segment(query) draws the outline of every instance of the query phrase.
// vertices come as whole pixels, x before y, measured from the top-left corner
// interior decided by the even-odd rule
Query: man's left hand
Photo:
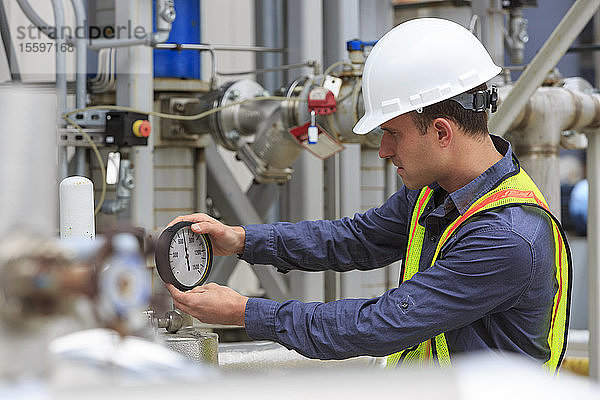
[[[179,290],[170,284],[166,285],[173,299],[175,307],[205,323],[216,324],[245,326],[244,320],[245,316],[245,309],[248,297],[244,296],[225,286],[221,286],[215,283],[210,283],[205,285],[196,287],[189,291],[183,292]]]

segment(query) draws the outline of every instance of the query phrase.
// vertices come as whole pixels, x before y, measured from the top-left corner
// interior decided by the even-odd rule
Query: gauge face
[[[195,233],[191,229],[192,222],[181,222],[166,229],[160,236],[157,244],[155,257],[159,274],[164,281],[172,284],[181,290],[188,290],[205,282],[208,277],[212,263],[212,248],[208,235]]]

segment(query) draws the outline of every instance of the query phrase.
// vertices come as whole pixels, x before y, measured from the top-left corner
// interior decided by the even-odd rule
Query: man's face
[[[403,114],[381,125],[384,134],[381,140],[379,156],[383,159],[389,158],[397,168],[397,173],[402,179],[405,185],[410,189],[420,189],[436,181],[436,177],[435,138],[433,132],[429,132],[423,135],[414,124],[412,117],[408,114]]]

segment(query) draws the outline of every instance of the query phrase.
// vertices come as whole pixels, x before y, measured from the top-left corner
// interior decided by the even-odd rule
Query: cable
[[[67,113],[63,114],[65,118],[77,113],[89,110],[108,109],[141,113],[151,115],[157,117],[178,120],[183,120],[187,121],[201,119],[227,108],[255,101],[287,101],[291,98],[280,96],[261,96],[259,97],[249,98],[214,108],[201,113],[187,116],[185,115],[170,114],[151,111],[143,111],[130,107],[111,105],[104,105],[92,106],[73,110]],[[293,99],[297,101],[308,101],[305,99]]]
[[[104,163],[101,155],[96,145],[91,138],[83,129],[83,128],[74,121],[67,116],[67,114],[63,114],[63,118],[70,124],[74,126],[83,136],[89,143],[99,162],[102,176],[102,184],[101,195],[97,206],[94,211],[94,215],[98,214],[104,201],[106,192],[106,175]]]

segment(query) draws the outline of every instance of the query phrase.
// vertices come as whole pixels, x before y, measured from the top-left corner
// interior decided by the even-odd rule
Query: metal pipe
[[[150,47],[138,47],[118,49],[117,68],[120,74],[117,83],[116,93],[117,105],[127,105],[143,111],[151,111],[153,107],[153,90],[152,51]],[[151,172],[153,170],[154,136],[150,134],[147,146],[139,146],[131,150],[129,158],[134,166],[134,176],[135,186],[132,196],[130,209],[118,214],[118,219],[124,220],[148,230],[155,230],[154,195],[154,178]],[[151,31],[152,23],[152,3],[146,0],[115,1],[115,16],[117,25],[124,26],[130,23],[134,26],[142,26],[147,32]]]
[[[57,99],[57,108],[58,112],[57,119],[58,126],[64,126],[65,122],[62,117],[66,110],[67,91],[66,68],[66,52],[62,51],[56,51],[56,77]],[[59,179],[62,180],[68,176],[68,161],[65,147],[59,146],[58,150],[59,166]],[[52,0],[52,2],[55,18],[56,26],[64,26],[65,16],[63,6],[61,0]],[[66,44],[65,39],[61,35],[57,35],[56,40],[56,48],[61,50]]]
[[[86,90],[87,70],[87,56],[86,39],[85,35],[82,37],[76,37],[75,43],[76,49],[76,108],[84,108],[86,105],[86,100],[87,94]],[[77,147],[75,155],[76,163],[75,174],[81,176],[87,176],[88,152],[86,148]],[[77,27],[84,27],[84,31],[87,32],[86,21],[86,11],[82,0],[71,0],[73,6]]]
[[[255,33],[257,45],[275,47],[282,47],[283,43],[283,5],[281,1],[275,0],[255,0]],[[276,53],[260,53],[256,55],[256,67],[266,70],[283,64],[283,55]],[[282,72],[278,72],[267,76],[262,76],[258,78],[258,82],[270,92],[272,93],[283,85],[284,81]]]
[[[129,47],[139,45],[151,46],[151,37],[147,35],[145,37],[138,39],[121,39],[117,40],[111,39],[95,39],[90,42],[88,48],[93,50],[97,50],[105,48],[114,48]]]
[[[0,34],[4,47],[7,57],[11,78],[14,81],[21,81],[21,76],[19,70],[14,47],[12,42],[11,35],[9,27],[10,27],[8,20],[4,3],[0,1]]]
[[[253,52],[285,52],[288,50],[284,48],[274,48],[258,46],[227,45],[194,44],[161,43],[153,46],[154,48],[159,49],[191,50],[206,51],[214,50],[215,51],[230,51]]]
[[[588,263],[589,267],[588,272],[588,299],[589,303],[588,310],[588,324],[590,336],[589,343],[589,377],[596,382],[600,382],[600,314],[598,311],[600,308],[600,277],[600,132],[594,132],[587,135],[588,140],[587,159],[587,177],[589,185],[588,212],[588,237],[587,247]]]
[[[515,86],[496,113],[491,116],[489,123],[490,131],[496,134],[503,135],[523,108],[530,97],[541,84],[549,71],[554,67],[600,6],[600,0],[577,0],[569,10],[520,77]]]
[[[163,15],[159,21],[163,21],[169,24],[168,29],[164,27],[164,23],[160,24],[162,28],[157,32],[145,35],[143,38],[129,39],[95,39],[90,42],[89,49],[98,50],[104,48],[110,48],[127,47],[139,45],[151,46],[157,43],[162,43],[167,40],[171,29],[171,25]],[[44,21],[35,11],[31,6],[27,0],[17,0],[20,7],[27,17],[39,30],[52,39],[55,39],[55,34],[58,30]],[[72,44],[77,42],[78,37],[67,36],[63,38],[68,43]],[[163,6],[162,3],[173,3],[172,0],[156,0],[157,4],[157,11],[159,8],[157,3],[161,2],[160,9],[169,8],[168,6]],[[84,26],[84,24],[79,25],[79,21],[77,26]],[[83,14],[85,17],[85,9]],[[75,2],[73,4],[75,9]]]
[[[273,72],[292,69],[301,68],[307,66],[312,67],[317,63],[313,60],[308,60],[307,62],[280,66],[276,67],[259,69],[252,70],[239,72],[231,72],[227,73],[217,72],[218,75],[223,76],[232,76],[250,74],[256,74],[269,72]]]
[[[530,98],[523,109],[516,117],[510,126],[506,138],[510,140],[524,168],[528,172],[544,194],[549,203],[551,209],[555,215],[560,216],[560,191],[558,154],[562,131],[569,130],[579,130],[600,127],[600,96],[596,94],[590,94],[558,87],[541,87]],[[500,87],[500,99],[508,98],[511,86]]]
[[[53,30],[54,28],[45,22],[35,11],[31,6],[27,0],[16,0],[19,6],[29,20],[41,31],[51,39],[55,39]]]

